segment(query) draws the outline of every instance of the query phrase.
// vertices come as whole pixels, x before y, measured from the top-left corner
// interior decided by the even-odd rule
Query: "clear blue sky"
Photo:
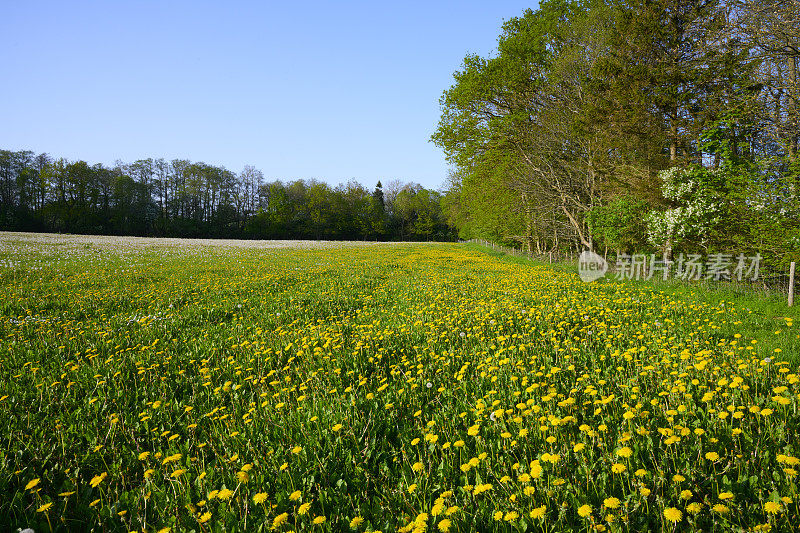
[[[496,46],[501,23],[536,3],[507,0],[475,2],[428,2],[116,2],[29,1],[5,2],[0,19],[0,46],[3,68],[0,96],[0,149],[28,149],[74,160],[111,164],[118,159],[128,162],[147,157],[185,158],[224,166],[238,172],[247,163],[261,169],[267,179],[317,178],[335,185],[353,178],[371,187],[378,180],[401,179],[437,189],[444,181],[447,167],[440,150],[428,141],[439,117],[438,99],[467,52],[488,55]]]

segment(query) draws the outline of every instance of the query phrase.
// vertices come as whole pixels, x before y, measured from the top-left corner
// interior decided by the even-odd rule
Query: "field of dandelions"
[[[585,285],[575,274],[503,261],[458,245],[412,244],[275,247],[204,242],[76,238],[31,238],[3,233],[0,246],[0,530],[71,531],[341,531],[345,532],[600,531],[790,531],[800,526],[798,479],[800,468],[800,377],[785,350],[739,331],[748,312],[733,302],[680,298],[651,288],[605,280]],[[791,318],[781,316],[775,333],[794,338],[797,333]]]

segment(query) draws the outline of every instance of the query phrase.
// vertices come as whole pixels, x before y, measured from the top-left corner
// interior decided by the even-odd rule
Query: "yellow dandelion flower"
[[[619,499],[615,497],[609,497],[611,498],[606,498],[604,501],[604,507],[611,509],[616,509],[620,506],[620,502],[621,503]]]
[[[272,528],[274,530],[278,529],[280,526],[288,520],[288,513],[285,512],[279,515],[278,515],[273,519]]]
[[[538,460],[536,460],[530,463],[530,476],[535,479],[539,478],[543,474],[543,469],[540,464]]]
[[[682,518],[682,512],[674,507],[671,507],[664,509],[663,514],[666,520],[671,521],[669,522],[675,523],[680,522]]]
[[[546,511],[546,507],[547,506],[543,505],[541,506],[536,508],[530,511],[529,516],[533,519],[542,519],[545,515]]]

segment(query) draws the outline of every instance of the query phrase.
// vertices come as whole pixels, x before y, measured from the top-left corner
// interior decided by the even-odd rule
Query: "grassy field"
[[[664,281],[656,280],[626,279],[618,280],[612,272],[594,283],[599,285],[621,284],[635,291],[640,290],[655,291],[674,299],[678,299],[684,302],[734,305],[739,311],[740,320],[724,333],[732,336],[737,333],[761,341],[761,353],[777,353],[776,359],[786,361],[795,366],[800,365],[800,338],[796,329],[787,329],[786,324],[795,322],[800,316],[800,305],[788,309],[786,294],[778,292],[762,292],[723,282],[706,281],[702,282],[689,282],[673,279]],[[501,260],[514,264],[543,267],[560,272],[571,274],[577,272],[578,266],[577,261],[568,261],[549,264],[499,252],[483,246],[471,243],[466,245],[466,249],[481,252]]]
[[[795,530],[800,522],[797,488],[800,459],[796,315],[769,303],[606,280],[584,285],[574,273],[496,257],[459,245],[391,245],[270,248],[252,243],[166,242],[123,239],[30,238],[0,233],[0,530],[189,531],[669,531]]]

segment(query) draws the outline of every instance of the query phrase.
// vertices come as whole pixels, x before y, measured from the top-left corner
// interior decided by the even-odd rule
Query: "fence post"
[[[794,298],[794,283],[795,267],[795,263],[793,260],[790,264],[789,279],[788,302],[788,306],[791,307],[793,306]]]

